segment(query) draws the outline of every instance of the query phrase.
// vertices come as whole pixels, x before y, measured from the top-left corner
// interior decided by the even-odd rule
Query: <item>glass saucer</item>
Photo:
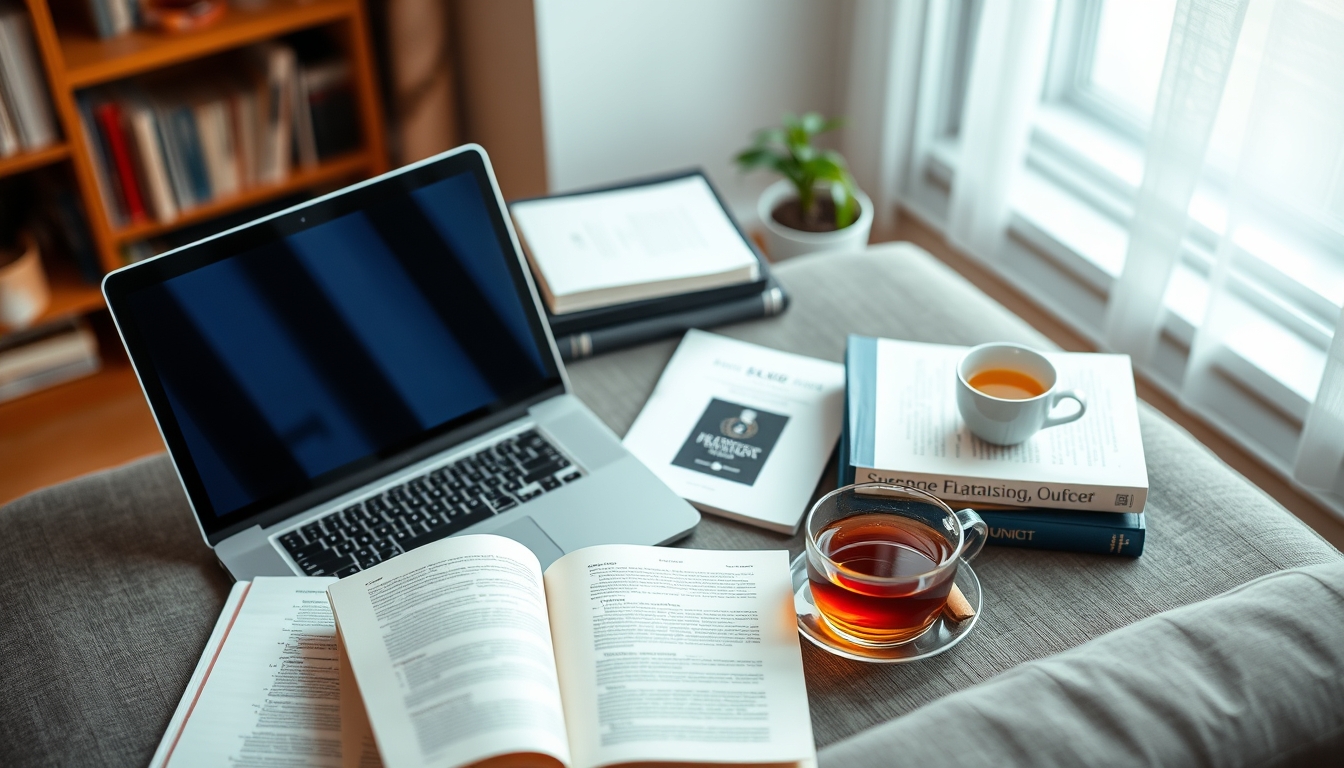
[[[814,603],[807,574],[804,551],[791,563],[791,572],[795,606],[800,634],[813,644],[837,656],[870,663],[903,663],[921,660],[941,654],[956,645],[970,633],[977,623],[982,611],[982,594],[978,578],[969,564],[963,561],[958,568],[955,583],[975,610],[975,615],[964,621],[954,624],[942,614],[927,631],[916,639],[898,646],[878,648],[862,646],[840,637],[824,620]]]

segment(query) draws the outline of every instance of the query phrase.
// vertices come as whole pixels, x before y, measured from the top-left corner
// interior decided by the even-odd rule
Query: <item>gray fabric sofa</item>
[[[1147,547],[1137,559],[987,547],[975,564],[985,595],[981,622],[964,643],[940,657],[913,665],[869,666],[833,657],[804,643],[804,660],[815,734],[823,765],[886,765],[905,755],[912,764],[1305,764],[1344,745],[1344,557],[1158,412],[1141,404],[1140,417],[1150,477]],[[228,589],[228,579],[201,540],[167,457],[158,456],[32,494],[0,511],[0,765],[141,765],[148,761],[204,644]],[[848,333],[962,344],[1008,339],[1048,348],[1046,339],[921,250],[902,243],[851,255],[802,257],[776,268],[794,303],[784,316],[718,329],[726,335],[838,362]],[[571,365],[572,388],[620,435],[629,427],[677,344],[670,339]],[[802,549],[800,540],[707,516],[682,547]],[[1231,594],[1215,596],[1274,573]],[[822,486],[835,484],[832,466]]]

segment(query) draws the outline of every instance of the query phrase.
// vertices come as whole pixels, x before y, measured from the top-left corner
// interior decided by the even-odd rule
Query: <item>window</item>
[[[1273,3],[1252,2],[1246,14],[1189,217],[1178,264],[1166,292],[1162,342],[1147,374],[1174,394],[1180,394],[1195,339],[1206,317],[1219,247],[1229,248],[1225,296],[1234,306],[1238,329],[1216,364],[1230,384],[1223,393],[1195,409],[1281,470],[1292,465],[1297,433],[1317,390],[1344,294],[1344,193],[1319,210],[1248,198],[1236,181],[1244,127],[1248,124],[1261,54],[1269,34]],[[1058,0],[1048,66],[1022,175],[1012,194],[1009,243],[994,266],[1004,278],[1083,333],[1100,342],[1108,295],[1123,271],[1135,205],[1144,176],[1145,145],[1151,130],[1178,0]],[[981,2],[957,0],[928,7],[912,171],[902,201],[911,211],[937,227],[946,222],[947,201],[959,154],[959,116]],[[1300,186],[1320,191],[1321,179],[1310,174],[1342,173],[1298,163],[1306,169]],[[1231,220],[1239,222],[1230,238],[1225,238]]]

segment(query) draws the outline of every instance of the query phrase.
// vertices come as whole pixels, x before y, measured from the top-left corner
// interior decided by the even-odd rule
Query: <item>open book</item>
[[[549,765],[588,768],[621,764],[662,763],[788,765],[812,763],[814,749],[785,551],[722,552],[616,545],[590,547],[560,558],[543,573],[535,556],[521,544],[492,534],[445,538],[331,585],[327,594],[384,764],[391,768],[472,765]]]

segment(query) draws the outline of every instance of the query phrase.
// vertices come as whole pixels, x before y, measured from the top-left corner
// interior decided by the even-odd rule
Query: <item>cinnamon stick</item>
[[[954,583],[944,609],[944,614],[955,624],[975,616],[975,610],[958,587]]]

